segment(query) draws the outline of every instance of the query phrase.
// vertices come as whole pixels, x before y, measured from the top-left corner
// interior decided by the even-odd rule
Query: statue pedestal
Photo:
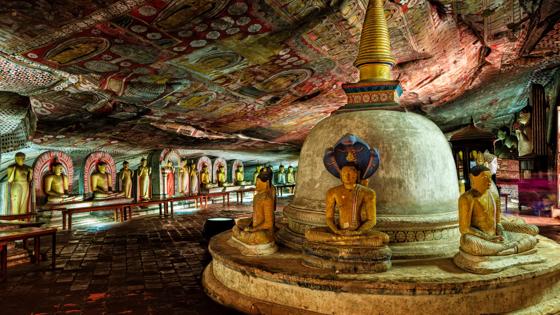
[[[271,242],[262,244],[257,244],[253,245],[247,244],[237,239],[237,238],[233,236],[228,240],[228,244],[236,248],[240,251],[242,255],[247,256],[263,256],[270,255],[277,252],[278,248],[275,242]]]
[[[543,257],[537,254],[537,250],[533,249],[524,253],[502,256],[474,256],[460,250],[453,258],[454,263],[460,268],[469,272],[480,274],[486,274],[499,272],[506,269],[517,266],[529,264],[540,263],[544,261]]]
[[[544,258],[543,262],[509,268],[499,273],[480,275],[466,272],[455,266],[451,256],[429,259],[407,260],[393,260],[391,269],[383,273],[338,274],[326,269],[308,267],[302,263],[306,256],[301,251],[281,246],[277,252],[268,256],[252,257],[243,256],[238,249],[228,243],[232,233],[228,231],[213,237],[208,247],[214,261],[204,270],[203,283],[206,293],[219,303],[250,314],[427,314],[490,314],[516,312],[516,314],[556,314],[560,312],[560,246],[553,241],[539,236],[538,253]]]

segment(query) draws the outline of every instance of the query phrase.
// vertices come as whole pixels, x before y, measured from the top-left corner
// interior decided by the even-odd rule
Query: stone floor
[[[250,213],[250,205],[236,206],[224,210],[221,204],[215,204],[205,210],[190,212],[180,212],[173,218],[161,218],[156,215],[140,216],[125,224],[100,224],[81,222],[72,233],[64,232],[58,234],[57,269],[51,272],[46,262],[39,267],[27,264],[9,268],[7,281],[0,284],[0,315],[21,314],[195,314],[238,314],[214,302],[205,295],[200,284],[201,274],[210,259],[201,235],[203,224],[207,218],[219,216],[232,217],[244,216]],[[560,220],[547,218],[526,217],[529,222],[541,226],[542,234],[560,242]],[[278,211],[289,201],[285,199],[279,202]],[[45,240],[42,244],[51,244]]]

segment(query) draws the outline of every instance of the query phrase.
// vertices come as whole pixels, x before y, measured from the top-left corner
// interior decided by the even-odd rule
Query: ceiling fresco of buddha
[[[251,147],[269,150],[299,150],[310,128],[347,102],[341,84],[358,81],[358,70],[354,67],[366,4],[366,0],[148,0],[120,0],[10,1],[0,8],[0,78],[0,90],[30,97],[30,106],[39,120],[32,142],[55,146],[110,146],[148,148],[182,147],[247,150]],[[484,127],[494,130],[512,121],[515,113],[522,108],[530,81],[548,82],[554,78],[560,61],[560,0],[440,1],[387,1],[385,5],[393,52],[398,62],[392,74],[403,85],[401,104],[408,110],[420,113],[435,121],[445,131],[453,131],[466,125],[472,117]]]

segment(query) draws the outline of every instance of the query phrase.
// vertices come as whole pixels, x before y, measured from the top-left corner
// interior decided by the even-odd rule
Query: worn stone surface
[[[351,133],[365,140],[370,146],[378,148],[380,156],[380,167],[376,174],[370,178],[368,186],[377,192],[377,229],[390,235],[391,243],[397,246],[390,245],[395,257],[421,257],[451,254],[455,249],[459,235],[457,227],[457,201],[459,194],[454,162],[449,144],[440,129],[431,121],[417,114],[401,112],[377,110],[373,111],[338,114],[324,120],[314,127],[304,144],[299,161],[297,189],[293,202],[284,211],[288,221],[289,231],[281,232],[280,239],[284,244],[301,246],[303,233],[310,227],[325,225],[325,195],[329,188],[335,187],[339,184],[336,178],[326,171],[322,161],[325,150],[347,133]]]
[[[336,274],[329,270],[306,267],[301,263],[302,255],[299,251],[283,248],[273,255],[256,258],[243,257],[236,249],[225,244],[230,232],[226,232],[211,240],[210,250],[214,259],[205,272],[203,282],[208,293],[215,299],[249,313],[254,305],[267,305],[266,314],[273,314],[277,305],[293,310],[295,314],[305,314],[309,311],[326,314],[459,314],[521,312],[536,311],[543,314],[554,314],[560,312],[560,304],[557,297],[560,293],[560,246],[551,240],[541,237],[537,249],[545,262],[515,267],[496,274],[480,275],[465,272],[454,265],[451,257],[427,260],[394,261],[391,269],[385,273],[365,274]]]
[[[516,266],[543,262],[544,259],[539,255],[538,255],[536,250],[532,250],[521,254],[500,256],[477,256],[471,255],[460,250],[454,257],[453,260],[457,266],[466,271],[479,274],[485,274],[498,272]]]

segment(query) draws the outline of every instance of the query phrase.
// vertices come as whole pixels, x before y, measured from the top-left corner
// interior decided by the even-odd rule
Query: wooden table
[[[28,212],[30,213],[20,214],[4,215],[0,215],[0,220],[23,220],[30,221],[32,217],[36,216],[36,213],[34,212]]]
[[[0,227],[5,226],[20,228],[29,227],[39,227],[45,224],[45,222],[39,221],[30,221],[10,220],[0,220]]]
[[[101,211],[107,211],[114,210],[114,220],[118,221],[120,216],[120,221],[122,222],[126,219],[125,210],[125,206],[129,205],[134,200],[129,198],[116,198],[114,199],[96,200],[78,201],[56,204],[47,204],[40,207],[41,211],[49,210],[62,212],[63,225],[63,229],[66,229],[68,225],[68,230],[72,230],[72,215],[75,213],[81,213]]]
[[[294,184],[286,184],[282,185],[279,185],[275,186],[278,195],[279,194],[282,198],[283,194],[283,188],[290,188],[292,195],[294,192],[294,190],[296,185]]]
[[[196,201],[195,202],[195,207],[198,207],[199,204],[203,205],[202,204],[203,198],[202,195],[178,195],[180,196],[175,196],[169,199],[170,208],[171,216],[175,215],[174,214],[174,202],[192,200]]]
[[[236,203],[238,204],[243,203],[244,194],[247,192],[255,192],[256,190],[256,188],[254,187],[250,188],[246,188],[234,191],[236,192]]]
[[[150,198],[152,199],[138,200],[125,206],[125,216],[128,209],[129,217],[130,218],[132,218],[132,207],[135,206],[141,207],[144,206],[156,205],[156,203],[159,207],[159,212],[160,216],[164,215],[167,216],[168,214],[168,204],[169,198],[162,196],[159,196],[155,197]]]
[[[52,250],[51,266],[54,270],[56,266],[56,236],[57,228],[27,227],[25,228],[20,228],[3,231],[0,231],[0,277],[4,280],[7,276],[7,243],[19,240],[26,240],[30,238],[34,238],[34,260],[35,264],[39,264],[41,260],[40,249],[40,237],[51,235],[52,237],[52,245],[51,252]]]

